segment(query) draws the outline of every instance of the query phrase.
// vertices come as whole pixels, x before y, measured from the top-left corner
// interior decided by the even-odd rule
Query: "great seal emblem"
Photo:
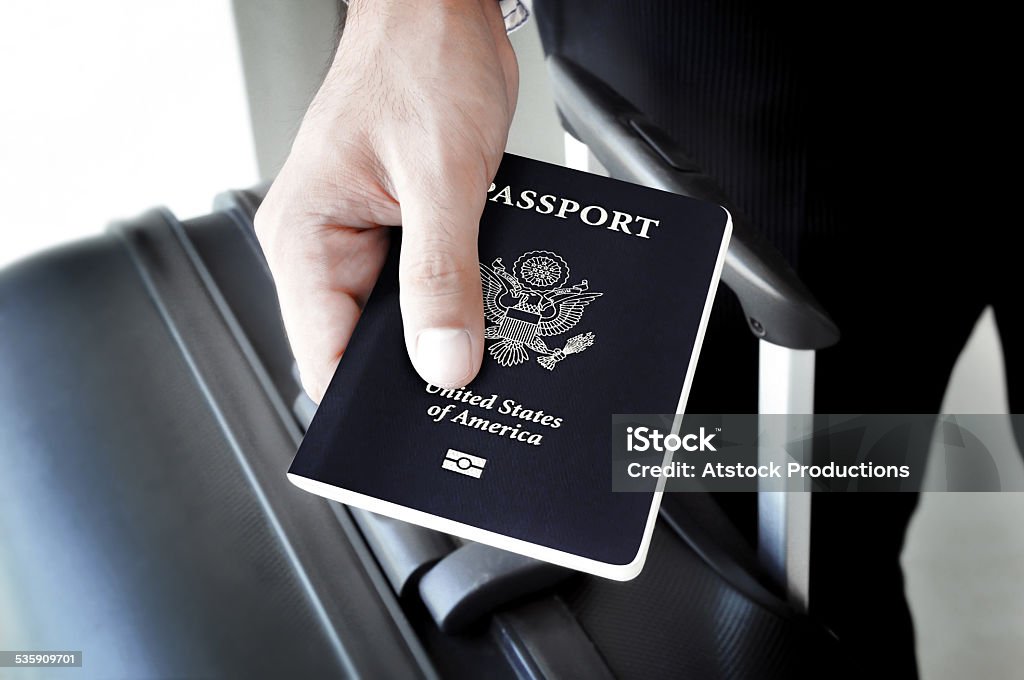
[[[580,321],[586,307],[604,293],[590,291],[586,278],[578,284],[566,287],[570,273],[568,265],[562,257],[550,251],[539,250],[524,253],[515,261],[511,272],[507,271],[501,258],[496,258],[491,265],[480,263],[485,319],[494,324],[485,328],[484,339],[497,341],[488,346],[489,353],[501,366],[514,366],[528,361],[530,357],[527,348],[539,354],[536,361],[550,371],[567,356],[582,352],[594,344],[595,333],[588,332],[571,337],[562,348],[550,349],[542,338],[560,335],[572,330]]]

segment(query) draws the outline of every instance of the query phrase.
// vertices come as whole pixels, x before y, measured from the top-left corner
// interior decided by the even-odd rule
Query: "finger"
[[[448,387],[463,387],[475,377],[480,367],[483,348],[483,312],[477,248],[479,222],[486,196],[486,186],[480,181],[447,175],[444,182],[431,183],[419,180],[398,188],[402,214],[402,244],[400,260],[400,296],[407,350],[414,366],[422,378],[433,385]]]
[[[282,316],[289,341],[298,366],[303,389],[318,404],[322,399],[351,337],[362,307],[370,293],[383,264],[387,248],[387,231],[382,229],[363,229],[325,226],[316,228],[282,229],[272,245],[264,243],[277,287]]]

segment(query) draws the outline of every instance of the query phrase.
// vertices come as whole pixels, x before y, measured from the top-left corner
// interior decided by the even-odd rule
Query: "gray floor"
[[[923,680],[950,680],[1024,677],[1024,493],[935,493],[925,494],[913,520],[901,560],[907,580],[907,591],[917,631],[917,651]],[[521,88],[517,113],[508,144],[508,151],[555,163],[563,163],[562,134],[555,115],[535,27],[529,25],[512,35],[521,68]],[[952,375],[943,409],[945,413],[1005,413],[1007,408],[1000,347],[991,312],[983,314]],[[998,441],[987,441],[988,449],[997,455],[1001,479],[1018,481],[1017,488],[1024,488],[1024,466],[1007,427]],[[936,474],[933,455],[928,475]]]

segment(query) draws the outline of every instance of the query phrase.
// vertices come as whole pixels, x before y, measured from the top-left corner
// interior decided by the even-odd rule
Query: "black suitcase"
[[[644,574],[628,584],[588,578],[476,544],[459,545],[446,536],[346,508],[294,488],[284,474],[311,412],[295,378],[272,282],[250,226],[259,193],[237,192],[221,196],[212,215],[184,222],[161,210],[113,227],[107,234],[27,259],[0,274],[0,649],[81,649],[84,677],[133,678],[205,677],[527,678],[796,677],[834,654],[834,639],[787,603],[762,574],[748,545],[707,499],[693,493],[668,496]],[[623,624],[639,612],[646,618],[643,628]],[[662,602],[683,603],[667,611]]]

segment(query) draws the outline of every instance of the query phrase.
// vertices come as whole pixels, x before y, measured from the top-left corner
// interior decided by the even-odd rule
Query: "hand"
[[[413,364],[424,380],[442,387],[465,386],[479,371],[483,347],[483,313],[477,249],[478,227],[488,188],[500,162],[514,110],[518,86],[518,67],[495,0],[354,0],[350,5],[345,31],[330,71],[308,110],[288,158],[256,216],[256,231],[276,282],[284,322],[306,392],[318,403],[329,384],[383,263],[388,245],[386,225],[403,225],[400,265],[400,296],[406,346]]]

